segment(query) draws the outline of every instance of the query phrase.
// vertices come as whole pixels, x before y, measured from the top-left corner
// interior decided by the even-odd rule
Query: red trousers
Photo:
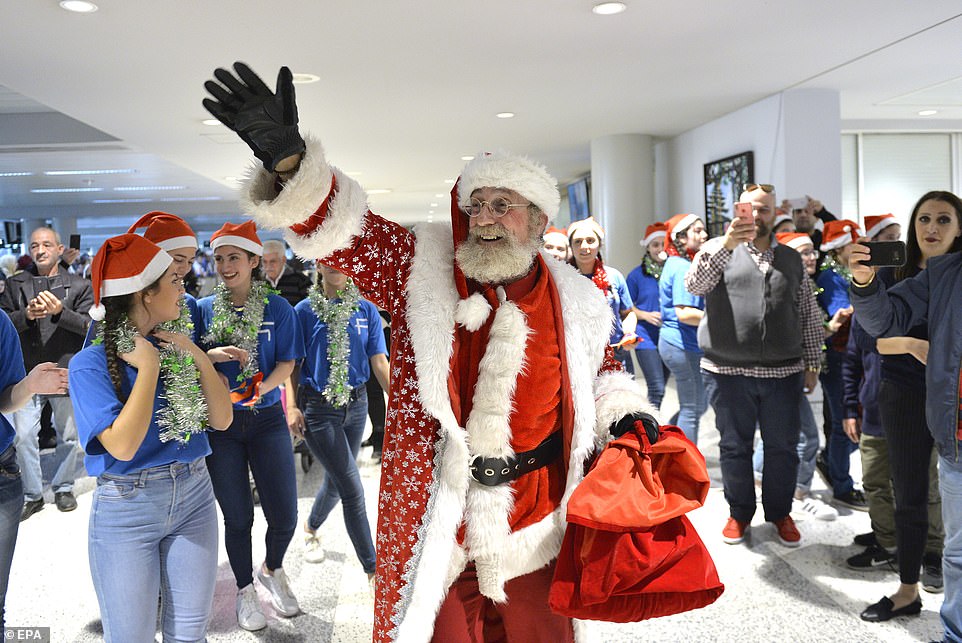
[[[479,593],[476,569],[470,564],[451,586],[436,618],[432,643],[573,643],[574,638],[571,619],[552,613],[548,605],[548,596],[554,565],[508,581],[504,586],[509,601],[498,605]]]

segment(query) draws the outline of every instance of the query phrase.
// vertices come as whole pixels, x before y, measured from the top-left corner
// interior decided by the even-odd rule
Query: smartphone
[[[883,241],[879,242],[865,242],[864,245],[870,248],[870,259],[861,263],[868,266],[893,267],[900,267],[905,265],[907,259],[906,254],[906,244],[902,241]]]
[[[48,278],[48,283],[47,288],[57,298],[62,301],[66,298],[66,287],[61,275],[59,274]]]
[[[745,202],[734,202],[734,218],[738,219],[746,223],[754,223],[753,207],[751,203]]]
[[[81,246],[80,247],[81,240],[79,234],[71,234],[69,238],[69,248],[74,249],[80,250]]]
[[[34,296],[35,296],[42,292],[50,289],[48,277],[44,276],[34,276],[32,280],[34,291]]]

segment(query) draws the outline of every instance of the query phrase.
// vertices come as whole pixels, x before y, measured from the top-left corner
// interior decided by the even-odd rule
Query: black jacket
[[[55,279],[59,279],[64,288],[63,311],[58,315],[29,321],[24,314],[29,301],[36,296],[33,279],[37,276],[34,267],[8,278],[4,292],[0,296],[0,307],[9,315],[19,335],[24,358],[24,364],[27,372],[40,362],[52,361],[65,368],[71,357],[80,350],[91,319],[88,313],[93,304],[93,293],[90,281],[61,269]]]

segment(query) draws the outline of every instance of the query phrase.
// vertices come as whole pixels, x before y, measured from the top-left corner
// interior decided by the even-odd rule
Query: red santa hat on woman
[[[894,214],[888,213],[876,216],[865,216],[866,235],[869,239],[873,239],[886,228],[899,223]]]
[[[195,233],[183,219],[175,215],[158,211],[153,211],[144,215],[128,229],[128,233],[134,233],[141,228],[146,228],[143,236],[166,251],[187,247],[198,248]]]
[[[653,241],[657,239],[666,237],[667,233],[667,224],[663,222],[655,222],[646,227],[644,238],[640,242],[641,246],[645,247]]]
[[[805,245],[814,246],[812,239],[808,234],[793,232],[776,233],[776,238],[779,244],[785,245],[799,252]]]
[[[820,248],[821,252],[828,252],[832,250],[836,250],[856,241],[860,235],[860,229],[857,223],[853,221],[844,219],[827,222],[824,227],[822,241]]]
[[[573,238],[576,233],[585,234],[593,234],[600,242],[604,240],[605,233],[603,229],[594,218],[589,216],[588,218],[573,222],[567,227],[567,233],[569,241]]]
[[[256,232],[256,227],[253,221],[249,220],[241,224],[226,223],[211,236],[210,247],[214,250],[221,246],[228,245],[235,246],[259,256],[263,256],[263,245]]]
[[[689,213],[684,213],[675,215],[669,219],[666,225],[667,236],[673,241],[683,232],[700,219],[697,215]]]
[[[568,245],[568,238],[565,229],[559,229],[553,226],[551,226],[545,230],[543,237],[543,241],[552,243],[556,245]]]
[[[467,206],[473,192],[478,189],[485,187],[510,189],[518,193],[535,205],[551,220],[556,217],[560,204],[560,196],[556,181],[547,171],[545,167],[532,161],[525,157],[515,155],[502,151],[478,155],[464,167],[457,185],[458,204],[462,208]]]
[[[101,302],[102,298],[123,295],[138,292],[150,285],[162,276],[172,262],[170,255],[158,246],[145,238],[132,233],[126,233],[106,240],[94,257],[91,268],[91,278],[94,297],[94,305],[88,313],[96,321],[103,320],[106,310]]]

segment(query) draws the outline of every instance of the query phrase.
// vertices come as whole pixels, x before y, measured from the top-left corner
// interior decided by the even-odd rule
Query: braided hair
[[[102,303],[105,309],[105,315],[102,323],[104,340],[103,345],[106,353],[107,369],[118,398],[122,402],[126,402],[126,396],[123,391],[123,385],[126,378],[123,360],[120,359],[117,347],[117,333],[130,308],[133,301],[133,293],[122,295],[102,298]]]

